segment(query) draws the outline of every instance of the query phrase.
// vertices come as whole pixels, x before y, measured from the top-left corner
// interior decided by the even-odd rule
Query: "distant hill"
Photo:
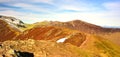
[[[106,28],[99,26],[89,23],[79,20],[74,20],[72,21],[65,22],[53,21],[46,21],[34,23],[36,26],[36,27],[39,26],[55,26],[68,28],[81,31],[82,32],[93,34],[100,33],[107,33],[120,32],[120,28]]]

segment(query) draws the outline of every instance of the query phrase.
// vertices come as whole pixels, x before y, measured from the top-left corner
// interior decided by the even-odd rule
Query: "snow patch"
[[[62,38],[56,41],[58,43],[62,43],[68,38]]]

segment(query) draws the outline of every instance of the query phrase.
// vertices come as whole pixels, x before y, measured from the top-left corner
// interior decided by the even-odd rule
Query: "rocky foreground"
[[[84,57],[88,56],[86,57],[91,57],[91,55],[86,52],[81,50],[77,47],[67,43],[65,44],[61,43],[57,43],[48,41],[41,40],[37,40],[27,39],[29,40],[24,40],[10,41],[11,40],[3,42],[0,47],[0,57]]]

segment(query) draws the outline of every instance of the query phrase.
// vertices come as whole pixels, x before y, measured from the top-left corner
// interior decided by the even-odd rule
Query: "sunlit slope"
[[[24,31],[30,29],[37,27],[46,26],[50,25],[50,22],[48,21],[41,21],[43,22],[38,22],[31,24],[29,24],[25,23],[24,26],[25,24],[25,28],[19,28]]]
[[[118,46],[112,42],[108,40],[103,37],[98,36],[100,35],[89,34],[78,31],[65,28],[58,27],[52,26],[43,26],[41,27],[37,27],[33,29],[28,30],[24,32],[22,32],[24,33],[20,35],[15,39],[23,39],[21,40],[26,39],[30,39],[41,40],[45,40],[54,42],[58,42],[56,41],[63,38],[68,38],[63,42],[61,42],[65,44],[65,43],[67,44],[68,43],[78,47],[79,48],[83,50],[88,52],[89,53],[93,56],[98,57],[96,56],[101,57],[115,57],[113,56],[118,57],[120,56],[119,53],[120,55],[120,46]]]
[[[10,51],[8,50],[10,49],[23,52],[29,52],[34,54],[35,56],[35,57],[39,56],[37,57],[41,56],[42,57],[48,56],[46,57],[55,57],[53,56],[58,57],[120,57],[120,47],[109,41],[101,37],[100,37],[93,35],[87,35],[86,38],[86,40],[79,46],[69,43],[71,42],[63,43],[59,43],[47,40],[30,40],[32,39],[26,40],[21,40],[11,41],[7,41],[3,42],[2,46],[3,45],[2,49],[3,48],[5,48],[5,47],[9,49],[5,50],[6,51]],[[74,38],[73,39],[74,41]],[[9,44],[10,43],[12,44]]]
[[[28,24],[26,23],[24,24],[25,28],[19,28],[24,32],[26,30],[36,27],[35,26],[34,24]]]
[[[94,54],[96,54],[96,56],[101,57],[120,57],[120,46],[119,46],[108,40],[99,36],[93,35],[92,37],[90,34],[88,38],[86,38],[86,42],[85,40],[82,45],[80,47],[81,49],[86,50]]]
[[[85,33],[82,33],[78,31],[65,28],[58,27],[52,26],[45,26],[43,27],[38,27],[27,30],[22,33],[18,36],[17,35],[16,39],[29,39],[42,40],[58,41],[60,39],[65,38],[67,39],[63,42],[67,43],[68,42],[74,45],[80,46],[82,42],[86,39],[86,37]]]
[[[46,21],[34,23],[34,27],[47,26],[52,26],[63,27],[68,28],[74,30],[78,30],[78,31],[90,34],[93,34],[98,35],[111,41],[119,45],[120,45],[120,41],[119,43],[120,39],[120,29],[118,28],[106,28],[92,24],[79,20],[74,20],[72,21],[65,22],[53,21]]]
[[[104,34],[106,33],[100,34],[96,34],[107,39],[119,45],[120,45],[120,32],[113,32],[115,33],[110,33]]]

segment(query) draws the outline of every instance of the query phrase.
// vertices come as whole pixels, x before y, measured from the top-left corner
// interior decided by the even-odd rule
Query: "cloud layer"
[[[72,20],[77,19],[83,20],[91,23],[103,26],[120,26],[119,22],[120,20],[120,13],[119,15],[120,11],[120,1],[118,0],[0,0],[0,15],[4,15],[13,16],[18,18],[24,21],[25,22],[29,23],[33,23],[35,22],[47,20],[60,21],[68,21]]]

